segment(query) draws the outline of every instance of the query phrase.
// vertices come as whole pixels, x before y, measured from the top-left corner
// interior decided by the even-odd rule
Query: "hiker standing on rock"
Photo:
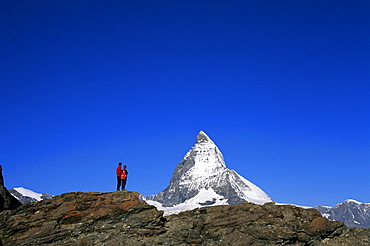
[[[127,168],[126,165],[124,165],[121,173],[121,180],[122,186],[122,190],[125,190],[125,188],[127,180],[128,172],[126,168]]]
[[[122,169],[122,163],[120,162],[119,161],[118,166],[116,169],[117,183],[117,191],[119,191],[121,186],[122,181],[121,177]]]

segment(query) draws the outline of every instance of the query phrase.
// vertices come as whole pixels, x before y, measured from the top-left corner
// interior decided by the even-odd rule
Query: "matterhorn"
[[[263,191],[258,187],[238,174],[235,170],[228,169],[225,164],[223,155],[213,141],[209,138],[205,132],[200,131],[196,138],[196,143],[186,154],[183,159],[176,167],[171,179],[168,187],[159,193],[145,198],[148,203],[154,205],[160,210],[164,210],[166,214],[176,213],[198,207],[214,205],[229,205],[250,202],[258,204],[263,204],[267,202],[272,202],[271,198]]]

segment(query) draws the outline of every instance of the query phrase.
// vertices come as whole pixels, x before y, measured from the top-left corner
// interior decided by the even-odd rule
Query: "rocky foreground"
[[[63,194],[52,199],[38,202],[25,204],[15,210],[7,210],[0,213],[0,245],[124,245],[292,245],[357,245],[370,245],[370,229],[358,229],[345,227],[342,222],[330,221],[320,215],[316,209],[305,209],[288,205],[275,205],[271,203],[260,205],[249,203],[201,208],[165,217],[162,212],[140,200],[137,192],[121,191],[109,193],[88,193],[76,192]]]

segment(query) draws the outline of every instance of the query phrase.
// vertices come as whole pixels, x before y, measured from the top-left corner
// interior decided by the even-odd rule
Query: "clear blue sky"
[[[149,196],[165,189],[176,166],[195,142],[195,138],[200,130],[204,130],[219,147],[225,157],[226,165],[260,187],[276,202],[313,206],[318,205],[334,205],[350,198],[369,203],[370,150],[370,1],[317,0],[189,1],[139,1],[129,0],[103,1],[1,0],[0,5],[0,161],[4,168],[5,185],[8,189],[19,186],[54,195],[72,191],[115,191],[115,167],[120,160],[128,166],[129,174],[127,188]]]

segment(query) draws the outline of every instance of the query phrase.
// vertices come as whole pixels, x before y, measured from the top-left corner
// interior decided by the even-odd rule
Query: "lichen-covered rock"
[[[0,214],[0,245],[108,245],[232,245],[314,245],[321,246],[326,245],[347,246],[354,245],[358,246],[370,245],[370,229],[358,229],[345,227],[342,222],[330,221],[320,215],[316,209],[305,209],[294,206],[286,205],[277,206],[273,203],[262,205],[247,203],[235,205],[204,207],[174,215],[164,217],[162,212],[140,200],[137,192],[119,191],[108,193],[86,193],[78,192],[68,193],[35,203],[28,203],[13,211],[5,211]]]
[[[138,193],[134,192],[92,193],[73,192],[57,196],[50,200],[45,200],[35,203],[29,203],[25,204],[17,210],[0,214],[0,239],[3,245],[84,245],[97,245],[95,242],[103,243],[108,242],[121,234],[153,235],[162,231],[164,218],[162,216],[163,212],[158,211],[153,207],[138,199]]]

